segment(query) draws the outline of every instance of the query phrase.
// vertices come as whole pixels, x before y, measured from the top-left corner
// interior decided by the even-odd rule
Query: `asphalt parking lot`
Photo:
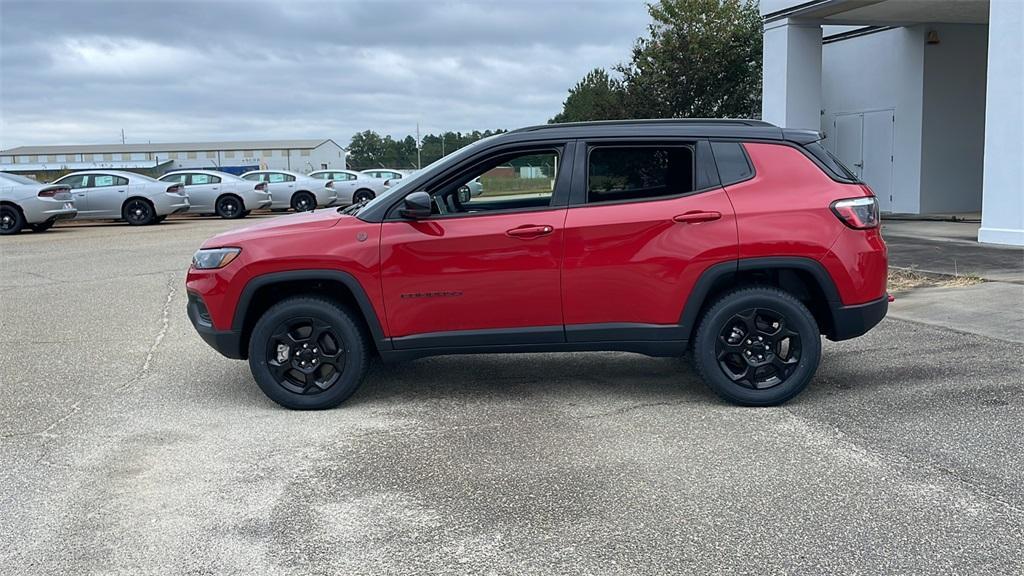
[[[0,565],[6,573],[518,574],[1021,573],[1024,568],[1024,345],[895,319],[854,342],[826,343],[818,378],[804,394],[780,409],[745,409],[724,405],[707,391],[683,359],[655,359],[624,353],[441,357],[375,368],[357,395],[339,409],[313,413],[289,412],[267,400],[251,380],[246,363],[222,358],[199,339],[185,317],[184,273],[193,250],[209,235],[247,222],[174,218],[161,225],[140,229],[118,224],[60,226],[44,234],[24,233],[0,242],[0,535]]]

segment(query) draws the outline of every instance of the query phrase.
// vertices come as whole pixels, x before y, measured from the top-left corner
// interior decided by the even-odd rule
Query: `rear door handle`
[[[691,211],[674,217],[673,220],[679,223],[697,223],[717,220],[721,218],[721,213],[716,211]]]
[[[553,227],[548,225],[539,226],[533,225],[527,225],[508,230],[506,234],[511,237],[527,239],[534,238],[550,234],[553,232]]]

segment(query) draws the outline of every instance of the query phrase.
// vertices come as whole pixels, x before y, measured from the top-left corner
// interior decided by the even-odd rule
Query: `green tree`
[[[589,72],[570,90],[567,98],[563,103],[563,110],[548,122],[553,123],[561,123],[594,120],[619,119],[628,117],[624,104],[625,91],[621,80],[614,78],[605,70],[601,68],[596,68]]]
[[[633,48],[631,63],[617,67],[626,86],[626,106],[633,117],[757,117],[760,113],[762,51],[762,22],[755,0],[662,0],[647,7],[654,22],[648,28],[649,38],[639,38]]]
[[[647,5],[652,21],[648,28],[648,36],[637,39],[632,51],[631,60],[614,68],[623,78],[617,80],[601,69],[593,70],[571,89],[561,111],[551,122],[624,118],[759,117],[761,101],[762,24],[756,0],[662,0]]]

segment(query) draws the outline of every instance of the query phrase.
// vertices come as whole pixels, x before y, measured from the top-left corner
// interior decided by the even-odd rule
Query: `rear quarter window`
[[[835,156],[818,141],[803,146],[825,169],[826,173],[835,180],[848,183],[860,183],[860,179]]]
[[[741,182],[753,177],[754,171],[742,145],[737,142],[712,142],[711,146],[714,155],[722,185],[724,186]]]

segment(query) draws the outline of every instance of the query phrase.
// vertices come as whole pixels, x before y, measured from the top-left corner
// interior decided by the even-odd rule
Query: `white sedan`
[[[387,189],[387,184],[381,180],[356,172],[348,170],[322,170],[311,172],[309,176],[316,179],[333,181],[335,190],[338,194],[339,204],[348,205],[370,200]]]
[[[256,182],[266,182],[273,201],[270,208],[275,210],[292,208],[297,211],[306,211],[321,207],[327,207],[338,203],[338,197],[331,181],[326,181],[310,177],[296,172],[285,170],[258,170],[244,173],[240,177],[246,180]]]
[[[77,212],[69,188],[63,185],[43,184],[35,180],[20,175],[0,173],[0,235],[17,234],[27,225],[34,231],[41,232],[48,229],[59,220],[73,218]]]
[[[265,182],[253,182],[234,175],[212,170],[178,170],[162,175],[159,180],[166,182],[176,182],[184,185],[189,197],[191,206],[188,212],[203,214],[215,214],[221,218],[230,219],[245,217],[251,210],[269,208],[272,203],[272,196],[268,189],[269,184]]]
[[[187,211],[189,207],[188,195],[180,183],[162,182],[148,176],[131,172],[112,170],[90,170],[70,173],[54,182],[70,187],[78,211],[75,219],[122,219],[132,225],[146,225],[161,222],[169,215]]]

